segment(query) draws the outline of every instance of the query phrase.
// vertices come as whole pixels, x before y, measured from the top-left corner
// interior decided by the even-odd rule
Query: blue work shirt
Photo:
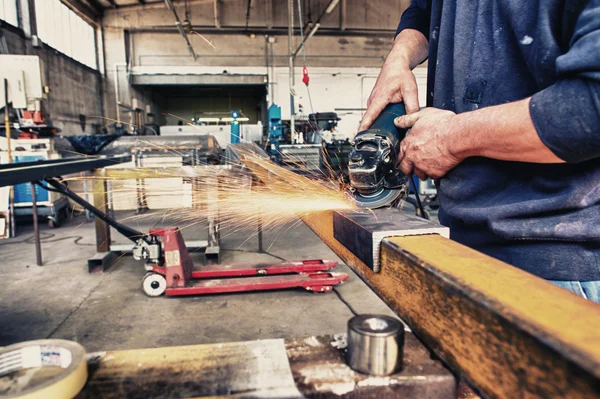
[[[440,221],[451,228],[451,237],[455,240],[541,277],[554,280],[600,280],[600,0],[532,0],[414,0],[402,16],[398,32],[409,27],[420,31],[429,39],[428,88],[428,105],[461,113],[531,97],[530,114],[542,142],[566,163],[562,164],[540,164],[502,161],[479,157],[468,158],[439,181]]]

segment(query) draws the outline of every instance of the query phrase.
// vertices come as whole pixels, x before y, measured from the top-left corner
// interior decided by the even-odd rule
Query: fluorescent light
[[[227,118],[221,118],[220,121],[225,122],[232,122],[235,120],[239,122],[245,122],[249,121],[249,118],[245,117],[237,118],[225,117]]]
[[[320,23],[316,23],[312,28],[309,33],[307,37],[307,39],[312,37],[316,32],[319,28],[320,27]]]
[[[330,14],[335,8],[339,2],[339,0],[332,0],[329,4],[326,10],[326,14]]]
[[[202,118],[198,118],[197,121],[202,122],[219,122],[220,120],[220,118],[216,118],[204,117]]]

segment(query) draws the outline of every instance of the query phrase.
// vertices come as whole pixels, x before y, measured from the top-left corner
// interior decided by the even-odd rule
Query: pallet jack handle
[[[55,179],[49,178],[44,181],[54,188],[52,189],[38,182],[36,183],[43,188],[50,191],[55,191],[61,193],[81,206],[112,227],[128,239],[137,244],[140,239],[150,244],[150,239],[143,233],[120,223],[93,205],[70,190],[68,186]]]

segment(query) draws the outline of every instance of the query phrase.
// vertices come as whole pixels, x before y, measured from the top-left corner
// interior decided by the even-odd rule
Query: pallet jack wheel
[[[152,297],[156,297],[160,296],[164,294],[166,290],[166,281],[165,277],[157,273],[146,273],[142,280],[142,287],[143,291],[147,296]]]

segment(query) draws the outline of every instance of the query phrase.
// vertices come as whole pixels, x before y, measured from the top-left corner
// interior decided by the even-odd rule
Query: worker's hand
[[[359,132],[368,129],[374,121],[388,104],[395,103],[404,102],[408,114],[419,111],[418,92],[416,79],[414,75],[407,65],[403,66],[401,62],[391,62],[386,61],[379,75],[374,88],[371,93],[367,101],[367,109],[360,123]]]
[[[421,180],[425,180],[429,177],[437,179],[442,177],[462,161],[452,150],[453,140],[457,140],[455,122],[456,114],[450,111],[433,108],[426,108],[418,112],[396,118],[394,122],[397,127],[406,129],[411,128],[408,134],[401,143],[399,157],[400,169],[408,176],[414,172]]]

